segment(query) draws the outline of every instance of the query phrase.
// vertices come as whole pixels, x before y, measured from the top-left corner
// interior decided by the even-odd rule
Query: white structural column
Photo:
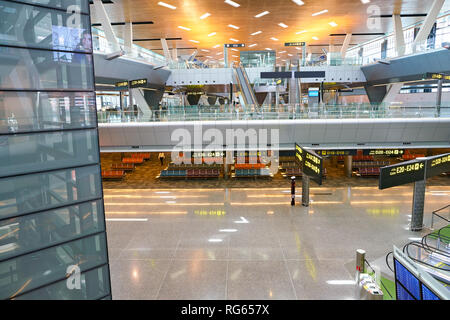
[[[445,0],[434,0],[431,9],[426,18],[420,30],[415,39],[413,47],[414,47],[414,51],[416,51],[416,46],[427,39],[440,12],[445,2]]]
[[[178,61],[178,52],[176,47],[172,49],[172,57],[174,61]]]
[[[112,27],[109,19],[103,4],[101,0],[93,0],[94,8],[98,18],[99,18],[104,31],[108,42],[112,50],[112,52],[117,52],[121,50],[119,43]]]
[[[167,42],[165,38],[162,38],[161,41],[162,46],[164,54],[165,57],[167,62],[170,63],[172,59],[171,56],[169,48]]]
[[[136,102],[139,109],[142,113],[143,114],[142,118],[146,120],[150,120],[152,116],[152,111],[145,98],[143,92],[144,89],[134,88],[130,89],[130,90],[134,99]],[[133,105],[131,102],[131,106]]]
[[[405,52],[405,41],[401,17],[399,14],[395,14],[394,16],[393,14],[394,26],[394,35],[396,48],[397,56],[403,56]]]
[[[350,33],[348,34],[346,34],[343,45],[341,49],[341,58],[344,59],[346,58],[347,51],[349,47],[352,38],[352,34]]]
[[[132,55],[133,53],[133,29],[132,22],[128,22],[125,24],[124,33],[124,38],[125,46],[127,54]]]

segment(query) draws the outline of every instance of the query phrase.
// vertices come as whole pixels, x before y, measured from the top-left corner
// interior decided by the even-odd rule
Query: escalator
[[[255,106],[259,106],[256,96],[256,95],[249,81],[247,73],[245,69],[242,65],[243,64],[239,64],[237,67],[233,67],[233,72],[235,83],[237,83],[242,93],[243,101],[246,107],[247,106],[253,105]]]

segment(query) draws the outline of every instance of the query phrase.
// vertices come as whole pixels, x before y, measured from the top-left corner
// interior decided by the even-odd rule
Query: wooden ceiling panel
[[[241,5],[237,8],[227,4],[222,0],[164,0],[164,2],[177,7],[175,11],[158,5],[159,0],[113,0],[114,4],[104,5],[111,21],[153,21],[154,25],[138,25],[133,27],[134,39],[163,38],[183,38],[177,41],[169,41],[169,47],[207,49],[213,55],[220,51],[224,43],[237,43],[229,39],[232,38],[248,46],[244,50],[262,50],[268,48],[293,54],[299,52],[294,48],[283,47],[285,42],[305,41],[309,44],[341,45],[344,37],[329,37],[333,33],[390,33],[393,27],[391,18],[381,18],[378,27],[368,27],[368,19],[373,14],[391,14],[395,13],[410,14],[428,13],[433,1],[415,0],[373,0],[368,4],[364,4],[359,0],[303,0],[305,4],[300,7],[291,0],[233,0]],[[353,45],[373,39],[377,36],[355,36],[352,40]],[[154,41],[137,43],[149,49],[161,48],[161,44]],[[404,25],[409,25],[424,19],[420,18],[403,18]],[[119,37],[123,37],[124,26],[113,26]],[[99,23],[92,5],[92,23]],[[268,10],[271,13],[256,19],[255,15]],[[329,12],[316,16],[311,14],[327,9]],[[321,47],[310,47],[315,52],[321,52]],[[205,13],[211,14],[207,19],[199,19]],[[182,30],[177,26],[190,27],[190,31]],[[450,10],[450,4],[447,0],[444,10]],[[238,30],[231,28],[229,24],[239,26]],[[261,34],[251,36],[251,34],[262,30]],[[337,27],[330,26],[329,22],[335,22]],[[281,27],[278,23],[284,23],[288,28]],[[301,34],[296,33],[304,30],[308,31]],[[249,49],[250,44],[258,44]],[[215,36],[207,36],[215,32]],[[218,43],[220,47],[213,49]],[[200,41],[195,43],[189,40]]]

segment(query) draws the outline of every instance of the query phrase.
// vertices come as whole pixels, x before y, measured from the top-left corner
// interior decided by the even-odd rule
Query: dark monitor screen
[[[423,300],[442,300],[435,294],[429,289],[426,285],[422,284],[422,292]]]
[[[397,298],[398,300],[406,300],[402,298],[406,297],[406,293],[411,296],[417,300],[421,300],[421,292],[420,294],[421,289],[419,280],[405,267],[401,264],[398,260],[394,259],[395,265],[395,272],[396,284],[398,297]],[[406,289],[407,292],[405,293],[403,289]],[[398,284],[399,282],[403,287],[403,288]],[[411,299],[406,299],[407,301]]]

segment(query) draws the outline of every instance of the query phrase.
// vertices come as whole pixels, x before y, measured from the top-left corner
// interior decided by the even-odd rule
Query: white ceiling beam
[[[426,40],[428,40],[427,39],[440,12],[445,2],[445,0],[434,0],[434,1],[430,10],[430,11],[425,19],[421,28],[420,29],[419,33],[418,33],[414,42],[414,47],[415,49],[416,45]]]
[[[101,0],[93,0],[93,3],[95,11],[99,19],[108,42],[113,52],[117,52],[121,50],[118,40],[111,25],[111,23],[103,4]]]
[[[394,35],[396,48],[397,56],[403,56],[405,52],[405,41],[403,27],[400,14],[395,14],[393,15],[394,25]]]

